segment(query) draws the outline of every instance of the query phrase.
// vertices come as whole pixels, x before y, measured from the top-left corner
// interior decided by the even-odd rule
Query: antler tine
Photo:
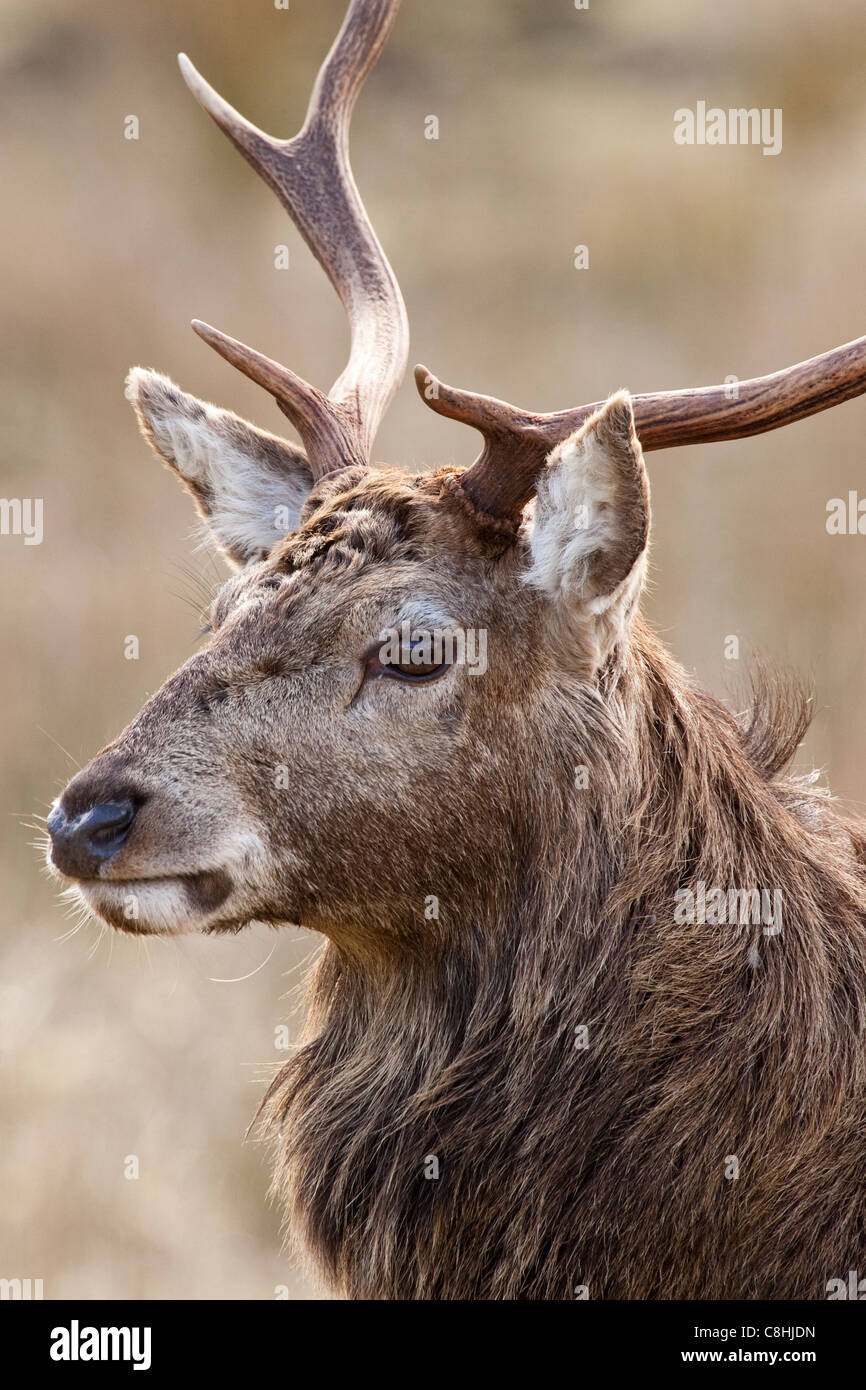
[[[549,427],[550,416],[531,414],[497,399],[447,386],[420,364],[414,368],[415,385],[425,401],[436,413],[476,428],[484,437],[484,447],[473,465],[460,476],[453,489],[459,492],[479,519],[500,529],[514,529],[512,524],[533,495],[536,478],[553,444]]]
[[[301,434],[315,478],[353,463],[367,463],[378,426],[401,380],[408,356],[408,321],[400,289],[371,224],[355,184],[349,160],[349,127],[355,100],[390,31],[401,0],[352,0],[340,31],[318,75],[302,130],[288,142],[272,138],[244,118],[209,86],[183,54],[179,59],[181,71],[193,95],[279,198],[338,293],[349,319],[351,342],[348,362],[327,396],[283,366],[197,320],[193,328],[227,360],[269,391]]]
[[[634,422],[644,451],[739,438],[776,429],[866,393],[866,336],[770,375],[731,384],[633,396]],[[415,368],[416,385],[425,402],[439,414],[472,426],[481,432],[486,443],[476,462],[459,477],[459,490],[482,520],[515,523],[533,494],[536,478],[550,450],[574,431],[604,403],[598,402],[550,414],[533,414],[490,397],[459,390],[439,382],[424,366]]]
[[[319,390],[282,365],[198,319],[192,321],[193,330],[226,360],[272,394],[283,412],[295,426],[301,436],[315,478],[356,462],[366,463],[367,459],[358,453],[358,438],[345,412]],[[323,464],[334,456],[338,462],[326,468]],[[316,461],[322,461],[322,467],[315,466]]]

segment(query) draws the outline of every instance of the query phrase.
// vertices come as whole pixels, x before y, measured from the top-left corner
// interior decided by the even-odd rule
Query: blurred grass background
[[[191,549],[192,508],[140,439],[121,388],[131,363],[159,367],[192,391],[284,432],[277,407],[196,340],[186,323],[199,315],[327,386],[343,365],[347,332],[335,297],[274,199],[191,100],[174,65],[179,49],[251,120],[280,136],[296,130],[315,72],[343,17],[344,0],[292,0],[287,12],[266,0],[4,1],[0,17],[0,146],[2,150],[2,495],[44,498],[44,544],[0,537],[3,883],[0,917],[0,1276],[43,1278],[46,1297],[253,1298],[317,1296],[315,1287],[279,1253],[279,1214],[267,1204],[268,1161],[261,1145],[241,1142],[275,1051],[274,1027],[297,1015],[296,989],[315,939],[256,928],[233,941],[102,939],[92,923],[72,937],[27,830],[76,768],[116,733],[197,642],[199,589],[217,584],[222,564]],[[360,100],[352,133],[355,175],[408,299],[413,355],[448,380],[543,410],[595,399],[619,386],[656,391],[765,373],[866,333],[866,24],[860,0],[621,1],[576,12],[570,0],[406,0],[389,46]],[[800,763],[825,767],[835,792],[854,805],[866,800],[862,575],[866,537],[826,535],[826,501],[865,486],[862,437],[866,403],[856,402],[762,439],[650,455],[655,517],[654,578],[646,608],[677,655],[715,691],[735,701],[753,647],[815,683],[817,715]],[[477,436],[426,411],[407,380],[378,438],[378,457],[413,467],[471,459]],[[696,103],[783,108],[783,152],[674,145],[672,112]],[[725,637],[739,636],[743,661],[724,660]],[[290,270],[274,269],[274,246],[289,244]],[[573,269],[575,245],[589,245],[590,269]],[[140,637],[140,660],[124,660],[126,635]],[[124,139],[124,117],[139,117],[140,140]],[[439,141],[423,138],[429,114],[440,119]],[[138,1155],[140,1178],[124,1178],[126,1156]]]

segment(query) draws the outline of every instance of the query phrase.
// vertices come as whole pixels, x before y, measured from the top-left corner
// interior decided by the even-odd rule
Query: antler
[[[771,375],[726,385],[634,396],[633,401],[636,428],[644,450],[738,438],[775,429],[866,392],[866,337],[861,338]],[[533,414],[492,398],[443,385],[420,364],[414,371],[419,392],[433,411],[472,426],[484,435],[484,448],[476,461],[454,484],[480,519],[507,527],[514,524],[533,494],[536,479],[550,450],[599,408],[600,402],[549,414]]]
[[[401,0],[352,0],[342,27],[318,75],[303,128],[291,141],[276,140],[252,125],[214,91],[182,53],[179,58],[181,72],[194,96],[278,197],[333,284],[345,308],[352,333],[349,362],[327,395],[279,364],[200,321],[193,320],[193,329],[228,361],[270,392],[298,431],[305,445],[314,479],[345,466],[368,462],[375,433],[404,373],[408,352],[408,321],[399,286],[372,227],[352,176],[348,151],[350,118],[359,90],[380,53],[395,18]]]

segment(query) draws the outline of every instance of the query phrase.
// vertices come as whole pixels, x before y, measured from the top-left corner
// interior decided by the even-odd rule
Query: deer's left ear
[[[628,392],[620,391],[551,453],[539,478],[534,503],[526,528],[531,562],[525,581],[549,596],[556,619],[579,631],[581,650],[596,667],[624,633],[635,610],[645,574],[650,515],[648,483]]]

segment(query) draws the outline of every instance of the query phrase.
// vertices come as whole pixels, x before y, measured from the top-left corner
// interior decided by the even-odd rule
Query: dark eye
[[[436,680],[448,670],[450,664],[428,639],[379,644],[368,659],[368,674],[372,679],[385,677],[415,684],[425,684]]]
[[[435,679],[447,669],[447,662],[427,662],[422,659],[415,663],[411,659],[407,661],[396,663],[389,663],[383,666],[382,674],[406,681],[423,682]]]

